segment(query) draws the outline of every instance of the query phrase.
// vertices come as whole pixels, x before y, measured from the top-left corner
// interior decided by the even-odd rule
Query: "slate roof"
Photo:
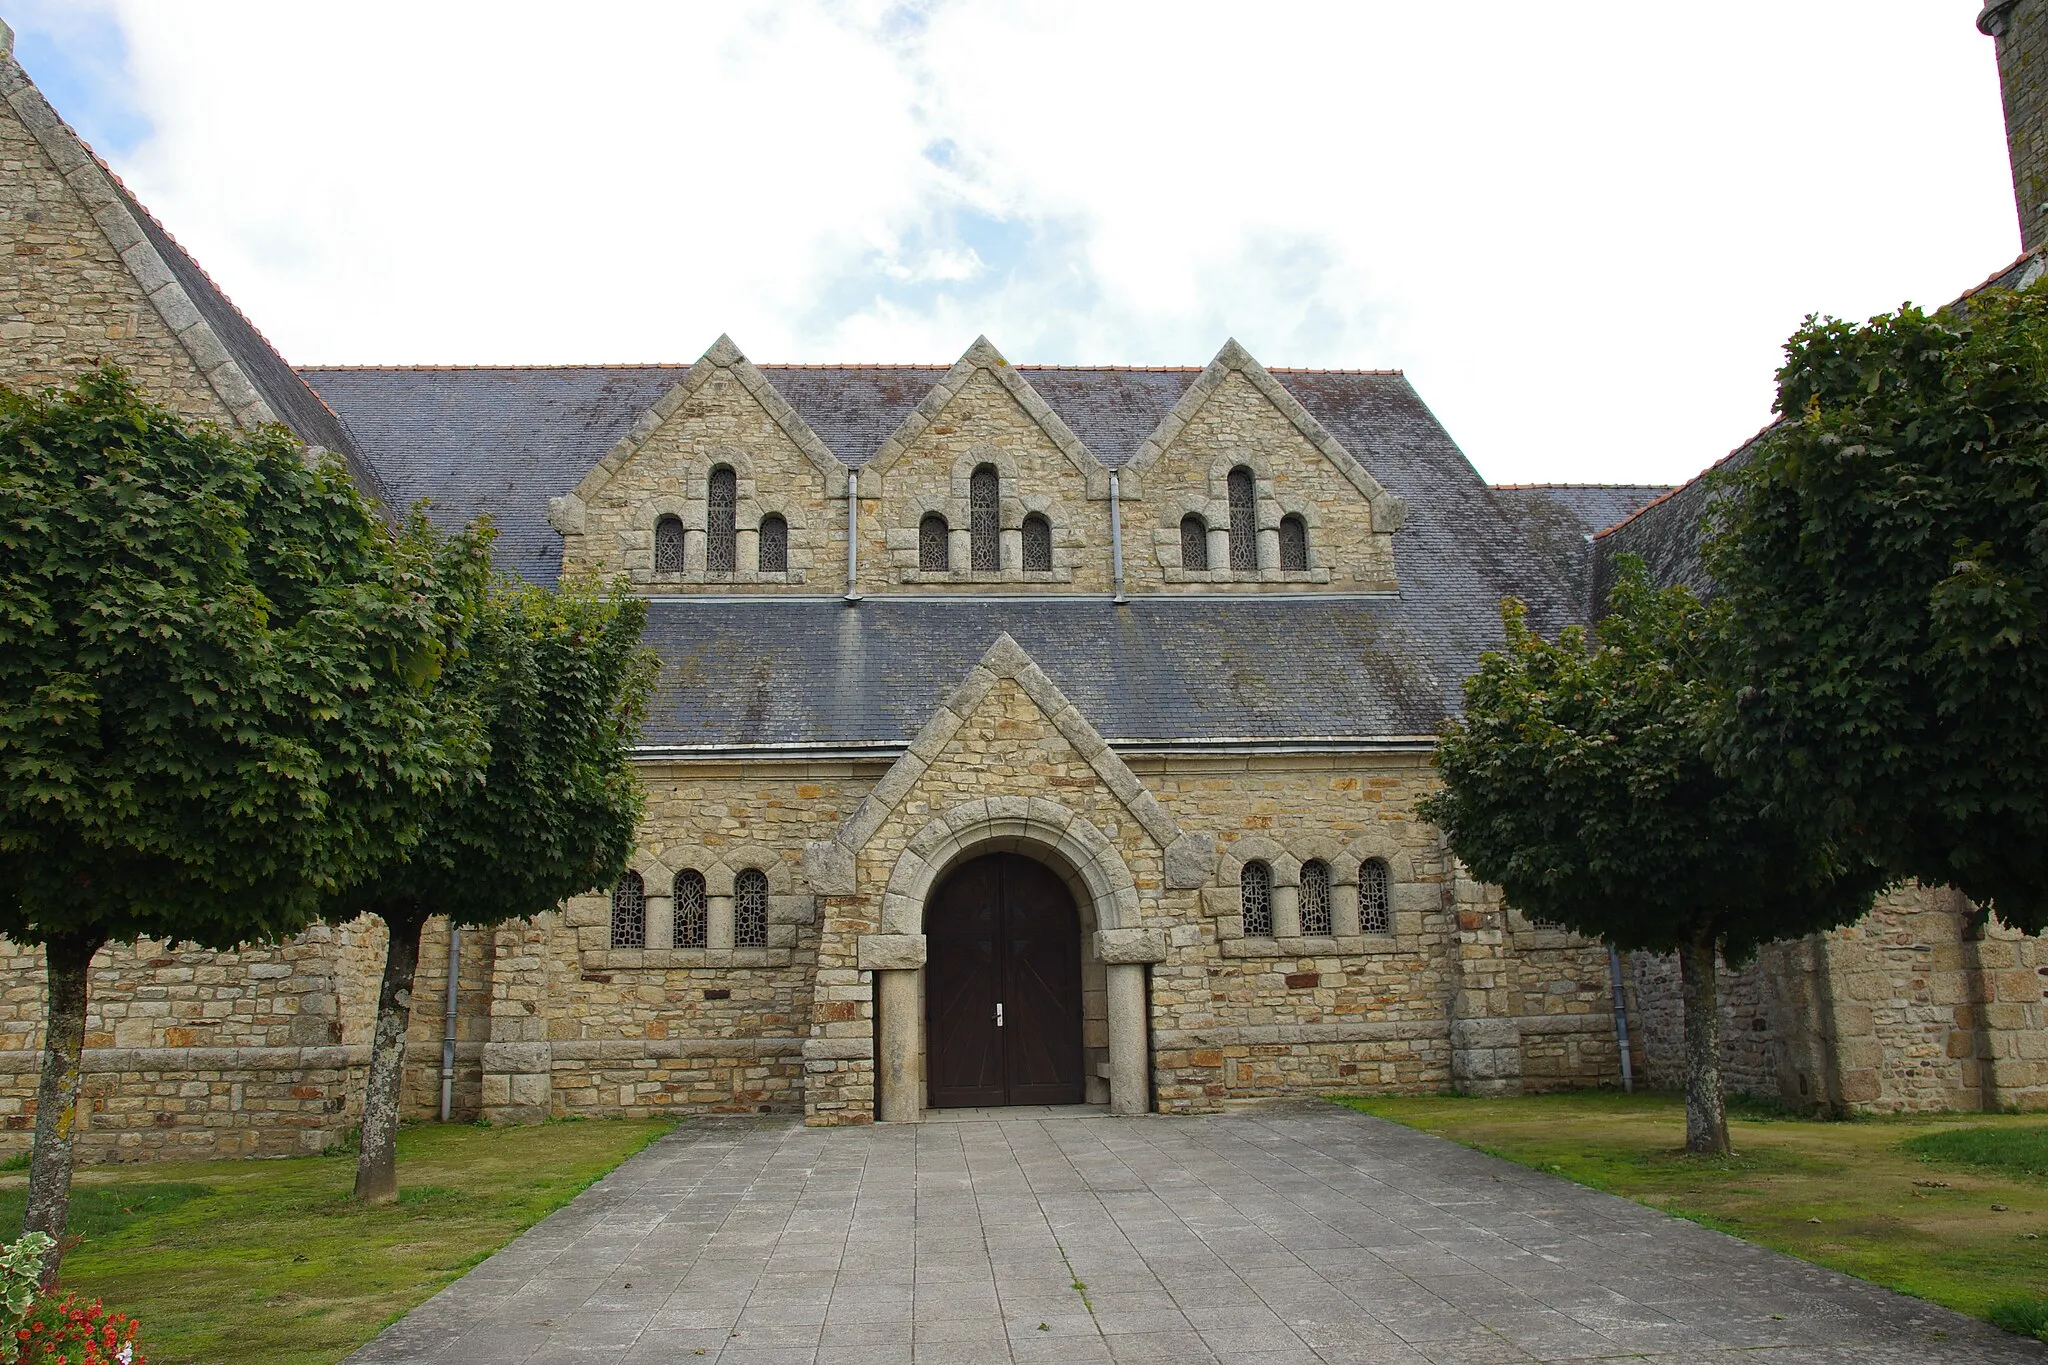
[[[1409,510],[1395,543],[1399,596],[1378,599],[1304,596],[1141,598],[1121,610],[1097,598],[1036,596],[968,603],[877,595],[850,609],[835,600],[752,598],[657,601],[648,636],[668,662],[661,702],[646,731],[649,744],[893,743],[908,737],[1002,630],[1008,630],[1116,738],[1345,736],[1429,734],[1456,705],[1462,679],[1500,638],[1499,601],[1510,594],[1529,602],[1533,624],[1547,633],[1585,617],[1589,558],[1584,518],[1571,506],[1489,488],[1400,373],[1279,369],[1272,372]],[[300,373],[341,416],[399,504],[426,497],[450,523],[488,512],[499,523],[501,564],[540,583],[556,579],[561,540],[544,519],[548,498],[570,492],[600,455],[688,369],[679,366],[533,368],[307,368]],[[761,366],[762,371],[846,464],[864,463],[947,370],[944,366]],[[1020,372],[1083,440],[1112,466],[1131,456],[1200,373],[1199,369],[1020,368]]]
[[[1600,484],[1494,484],[1495,492],[1510,504],[1522,504],[1530,516],[1562,515],[1574,520],[1586,535],[1592,535],[1625,519],[1650,502],[1674,490],[1668,485]]]
[[[1471,641],[1440,635],[1427,607],[1398,598],[1215,598],[1149,595],[1121,607],[1100,596],[945,599],[872,596],[853,606],[838,599],[736,598],[651,603],[647,639],[664,661],[639,744],[655,750],[784,745],[846,746],[907,745],[1002,632],[1010,633],[1104,736],[1114,741],[1260,741],[1428,736],[1454,706]]]

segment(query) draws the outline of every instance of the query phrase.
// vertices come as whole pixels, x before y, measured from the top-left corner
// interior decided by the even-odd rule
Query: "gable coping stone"
[[[827,498],[845,497],[847,469],[761,371],[740,350],[728,335],[723,333],[664,395],[636,418],[626,434],[613,444],[597,461],[569,495],[548,499],[548,523],[564,535],[584,532],[586,508],[646,442],[672,418],[682,405],[721,370],[730,373],[813,465],[825,481]]]
[[[1398,532],[1406,517],[1406,502],[1383,487],[1371,473],[1297,398],[1231,337],[1121,470],[1124,498],[1141,498],[1144,467],[1158,459],[1231,374],[1239,373],[1363,494],[1372,506],[1374,532]]]
[[[1087,482],[1090,498],[1107,498],[1107,466],[1036,392],[1027,379],[996,350],[986,337],[980,335],[861,468],[882,477],[963,390],[976,372],[985,369],[1049,438]]]

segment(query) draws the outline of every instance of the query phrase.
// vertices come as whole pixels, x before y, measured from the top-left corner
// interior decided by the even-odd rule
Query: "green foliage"
[[[1739,692],[1722,738],[1727,765],[1758,783],[1810,838],[1880,862],[1895,876],[1957,887],[2008,923],[2034,932],[2048,927],[2048,290],[1980,293],[1961,309],[1930,316],[1910,306],[1862,325],[1812,319],[1791,339],[1778,380],[1781,423],[1727,482],[1707,556],[1730,621],[1726,670]]]
[[[163,938],[223,947],[293,933],[367,862],[414,841],[417,796],[443,787],[475,735],[475,721],[436,710],[428,695],[488,578],[488,536],[432,537],[419,517],[394,532],[379,519],[332,458],[310,467],[283,429],[234,434],[151,405],[117,368],[88,373],[71,391],[0,392],[0,931],[21,942]]]
[[[368,911],[396,922],[444,913],[464,925],[488,925],[544,913],[568,897],[614,881],[626,864],[644,798],[630,764],[631,745],[654,677],[653,658],[639,643],[645,619],[645,603],[619,588],[604,594],[575,584],[552,591],[500,581],[470,624],[463,651],[451,662],[435,689],[435,703],[452,713],[477,717],[484,742],[465,776],[419,804],[420,838],[335,899],[329,913],[342,921]]]
[[[1987,1315],[1992,1324],[2018,1335],[2033,1336],[2044,1342],[2048,1342],[2048,1301],[2028,1298],[2010,1298],[1992,1305]]]
[[[38,1294],[40,1269],[43,1259],[55,1242],[47,1233],[29,1232],[13,1243],[0,1248],[0,1339],[13,1342]]]
[[[1903,1144],[1905,1149],[1929,1161],[2000,1171],[2009,1175],[2048,1176],[2048,1125],[2027,1126],[1981,1126],[1937,1131],[1913,1137]]]
[[[1529,630],[1521,603],[1504,603],[1505,649],[1486,655],[1465,688],[1465,718],[1446,726],[1435,757],[1445,785],[1420,806],[1478,878],[1501,885],[1509,902],[1524,913],[1633,950],[1669,951],[1707,932],[1737,961],[1759,944],[1848,922],[1865,911],[1881,879],[1866,868],[1840,879],[1748,790],[1714,772],[1707,750],[1723,697],[1707,667],[1715,630],[1709,609],[1684,588],[1651,588],[1640,561],[1624,557],[1610,598],[1611,611],[1593,634],[1570,627],[1552,644]]]

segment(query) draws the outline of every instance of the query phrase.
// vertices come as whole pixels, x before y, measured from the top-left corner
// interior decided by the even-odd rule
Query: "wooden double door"
[[[1080,1103],[1084,1097],[1079,921],[1074,901],[1063,882],[1044,865],[1015,854],[992,854],[975,859],[951,873],[928,900],[925,916],[927,962],[925,974],[928,1102],[934,1108]]]

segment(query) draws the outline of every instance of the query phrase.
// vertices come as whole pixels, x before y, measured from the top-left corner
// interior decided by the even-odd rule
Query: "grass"
[[[355,1161],[349,1156],[84,1167],[75,1178],[70,1231],[83,1239],[65,1258],[63,1283],[137,1317],[151,1365],[242,1360],[291,1365],[334,1362],[669,1129],[665,1121],[606,1120],[516,1128],[428,1125],[400,1130],[401,1196],[395,1205],[367,1209],[350,1201]],[[26,1191],[22,1176],[4,1176],[0,1189],[0,1226],[18,1227]]]
[[[2039,1175],[2048,1135],[2043,1116],[1943,1115],[1832,1122],[1801,1120],[1771,1106],[1730,1106],[1732,1157],[1698,1158],[1683,1153],[1683,1102],[1675,1095],[1581,1092],[1510,1099],[1333,1097],[1340,1103],[1640,1202],[1823,1265],[2007,1326],[2048,1297],[2048,1179]]]

